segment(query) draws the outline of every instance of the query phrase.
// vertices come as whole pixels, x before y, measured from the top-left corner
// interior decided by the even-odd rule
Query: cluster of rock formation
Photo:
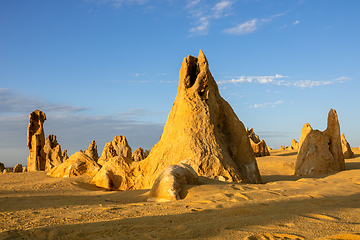
[[[96,185],[109,189],[122,190],[146,188],[151,188],[159,175],[169,166],[178,164],[185,159],[189,159],[187,163],[198,175],[213,178],[220,178],[230,181],[240,181],[248,183],[261,183],[261,178],[245,127],[239,120],[228,103],[220,96],[217,85],[210,72],[205,55],[200,51],[198,58],[189,56],[184,59],[180,72],[178,92],[160,140],[153,148],[148,157],[141,162],[129,161],[127,153],[119,156],[118,152],[112,151],[108,157],[104,151],[101,157],[107,160],[101,163],[102,167],[93,180]],[[104,148],[111,149],[110,145]]]
[[[45,137],[43,125],[46,120],[46,115],[42,111],[36,110],[29,114],[29,123],[27,133],[27,145],[31,154],[28,157],[28,162],[27,171],[48,171],[60,164],[67,159],[67,153],[65,149],[62,153],[61,148],[56,139],[56,135],[49,135],[45,143]]]
[[[81,173],[93,176],[93,182],[100,187],[113,190],[125,190],[147,188],[152,188],[149,197],[149,201],[161,201],[178,199],[182,184],[197,184],[197,175],[218,179],[222,179],[226,181],[235,181],[247,183],[261,183],[261,178],[247,132],[245,128],[230,106],[220,95],[215,81],[210,73],[205,55],[200,51],[198,58],[191,56],[185,57],[180,72],[178,92],[160,140],[153,148],[149,155],[145,158],[143,149],[139,148],[131,155],[131,149],[124,136],[115,136],[112,142],[106,143],[100,158],[96,161],[94,157],[89,157],[94,153],[79,152],[71,156],[67,161],[50,171],[49,175],[58,177],[63,176],[73,176]],[[82,171],[77,170],[81,166]],[[183,159],[187,159],[185,164]]]
[[[300,176],[309,175],[328,174],[340,171],[345,170],[345,164],[342,150],[340,134],[340,126],[336,111],[331,109],[328,115],[327,129],[322,132],[318,130],[313,130],[307,122],[303,127],[299,144],[299,149],[295,169],[295,174]]]
[[[250,131],[247,127],[247,132],[250,142],[252,148],[256,157],[267,156],[271,155],[270,154],[269,150],[264,140],[260,140],[259,136],[255,134],[253,128],[250,129]]]

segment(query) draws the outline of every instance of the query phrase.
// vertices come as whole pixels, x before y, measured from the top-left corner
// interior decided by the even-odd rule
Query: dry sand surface
[[[288,150],[272,150],[271,156],[256,158],[265,184],[247,184],[227,183],[201,178],[200,185],[186,187],[182,193],[182,200],[165,203],[146,202],[148,190],[124,191],[106,191],[98,188],[91,184],[91,179],[85,176],[68,178],[50,178],[43,172],[0,174],[0,239],[192,239],[196,238],[213,239],[360,239],[360,150],[353,148],[356,158],[346,160],[346,171],[331,175],[311,177],[298,177],[293,175],[297,152]]]

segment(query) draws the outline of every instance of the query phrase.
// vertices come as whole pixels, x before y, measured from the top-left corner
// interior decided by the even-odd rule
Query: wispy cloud
[[[206,4],[199,4],[201,0],[189,0],[185,8],[192,17],[197,19],[195,23],[196,26],[190,29],[191,36],[198,35],[204,35],[208,34],[208,32],[211,22],[217,19],[224,17],[228,15],[234,2],[235,1],[223,0],[219,1],[214,5],[210,6]]]
[[[221,80],[217,82],[219,85],[232,84],[246,83],[269,84],[269,83],[280,86],[295,87],[305,89],[303,88],[308,88],[327,85],[339,83],[342,83],[346,81],[351,80],[351,78],[347,77],[341,77],[336,79],[330,80],[315,81],[313,80],[284,80],[289,78],[288,76],[284,76],[279,74],[277,74],[273,76],[242,76],[234,78],[227,80]]]
[[[17,113],[24,113],[28,114],[36,109],[40,109],[47,112],[56,112],[71,113],[80,112],[86,110],[87,108],[71,106],[70,105],[53,103],[40,99],[35,98],[30,96],[24,96],[12,90],[5,88],[0,88],[0,115],[7,115]]]
[[[109,3],[113,6],[118,8],[123,6],[125,4],[135,4],[142,5],[146,4],[149,0],[103,0],[104,1],[102,2]]]
[[[295,25],[296,25],[300,23],[301,22],[297,20],[292,24]]]
[[[274,15],[273,15],[268,18],[264,18],[260,19],[255,18],[251,20],[249,20],[243,23],[241,23],[231,28],[226,28],[228,29],[223,30],[224,33],[238,35],[248,34],[257,30],[259,27],[260,26],[266,23],[270,22],[275,18],[279,17],[285,14],[286,13],[282,13]]]
[[[277,107],[275,106],[281,104],[285,101],[281,100],[279,100],[275,102],[269,102],[257,104],[255,104],[251,106],[248,107],[251,108],[258,108],[273,107],[271,108],[275,107]]]

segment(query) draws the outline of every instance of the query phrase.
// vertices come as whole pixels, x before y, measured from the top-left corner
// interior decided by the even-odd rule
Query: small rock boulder
[[[99,165],[91,158],[88,156],[83,152],[79,151],[70,156],[66,161],[50,170],[47,174],[52,177],[70,177],[82,175],[87,175],[91,177],[93,177],[100,169]]]
[[[341,140],[342,150],[344,157],[344,159],[348,159],[356,157],[355,156],[352,150],[350,145],[347,141],[344,134],[341,135]]]
[[[198,184],[198,177],[196,173],[193,168],[189,165],[184,163],[180,163],[175,165],[171,165],[164,169],[161,173],[156,179],[150,191],[147,201],[164,202],[177,200],[181,199],[179,194],[182,189],[182,185],[186,185],[188,184],[193,185]]]
[[[137,162],[139,161],[141,161],[146,158],[145,157],[144,151],[140,146],[139,148],[135,150],[132,154],[132,160]]]
[[[136,189],[135,184],[136,178],[141,178],[142,176],[135,173],[136,169],[131,164],[131,160],[125,158],[120,156],[115,157],[111,158],[107,161],[103,165],[100,170],[94,177],[92,181],[96,186],[110,190],[131,190]]]
[[[13,173],[18,173],[23,172],[23,170],[22,163],[21,165],[20,163],[16,165],[13,169]]]

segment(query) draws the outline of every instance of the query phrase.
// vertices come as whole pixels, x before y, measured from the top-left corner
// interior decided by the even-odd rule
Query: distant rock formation
[[[61,150],[61,146],[58,143],[55,135],[49,135],[45,143],[44,150],[46,158],[45,171],[49,171],[53,168],[59,165],[63,162],[63,158]]]
[[[299,143],[294,139],[292,139],[292,142],[290,148],[293,150],[298,150],[299,148]]]
[[[66,148],[65,150],[62,151],[62,156],[63,162],[67,160],[69,158],[67,152]]]
[[[256,157],[267,156],[271,155],[270,154],[266,144],[264,140],[260,140],[259,136],[255,134],[253,128],[250,129],[250,131],[247,127],[247,132],[250,142],[252,148]]]
[[[5,167],[5,165],[4,164],[0,162],[0,173],[2,173],[4,171]]]
[[[261,183],[261,178],[255,157],[244,125],[238,118],[229,104],[221,97],[216,83],[208,67],[208,62],[201,49],[198,57],[190,56],[184,58],[180,71],[178,90],[176,98],[167,120],[160,140],[152,149],[148,157],[142,161],[131,163],[129,168],[122,170],[121,174],[127,170],[126,179],[129,183],[128,189],[150,188],[158,176],[166,167],[179,163],[185,159],[192,159],[188,163],[198,175],[213,178],[222,177],[229,181],[234,181],[246,183]],[[108,159],[106,150],[111,153],[109,146],[105,146],[103,153],[99,160],[101,165],[100,159]],[[96,179],[100,182],[102,177],[105,182],[109,172]],[[120,181],[125,178],[119,176]]]
[[[147,201],[164,202],[178,200],[180,199],[180,194],[183,185],[193,185],[198,184],[198,177],[196,173],[193,168],[189,165],[185,163],[181,163],[169,166],[163,170],[163,172],[158,176],[153,185],[149,193]]]
[[[27,167],[25,166],[23,166],[23,172],[27,172]]]
[[[131,159],[132,152],[131,148],[128,144],[126,137],[121,135],[119,136],[115,136],[112,142],[110,142],[106,143],[104,148],[102,154],[98,160],[99,165],[104,165],[108,160],[114,157],[119,156],[129,159]]]
[[[344,157],[344,159],[348,159],[356,157],[355,156],[352,150],[350,145],[347,141],[344,134],[341,135],[341,140],[342,150]]]
[[[20,163],[16,165],[13,169],[13,173],[19,173],[23,172],[23,170],[22,163],[21,165]]]
[[[42,111],[36,110],[29,114],[29,123],[27,133],[27,145],[30,151],[30,155],[28,157],[28,171],[45,171],[46,158],[45,153],[43,149],[45,144],[45,137],[43,128],[43,124],[46,119],[46,115]]]
[[[132,160],[137,162],[140,161],[144,160],[145,158],[144,151],[140,146],[139,148],[135,150],[132,154]]]
[[[68,159],[61,164],[51,169],[47,174],[52,177],[70,177],[82,175],[87,175],[91,177],[93,177],[100,169],[99,165],[91,158],[81,151],[79,151],[70,156],[69,159]]]
[[[98,153],[97,146],[95,140],[92,140],[92,141],[88,147],[85,153],[87,155],[92,158],[95,162],[97,162],[99,157],[98,158]]]
[[[295,169],[295,175],[302,176],[310,175],[329,174],[345,170],[345,164],[341,146],[340,129],[340,125],[338,121],[337,112],[333,109],[329,110],[327,128],[324,132],[317,130],[313,130],[308,123],[304,125],[300,140],[300,148],[297,157]]]
[[[286,150],[286,147],[282,145],[280,147],[281,150]]]

